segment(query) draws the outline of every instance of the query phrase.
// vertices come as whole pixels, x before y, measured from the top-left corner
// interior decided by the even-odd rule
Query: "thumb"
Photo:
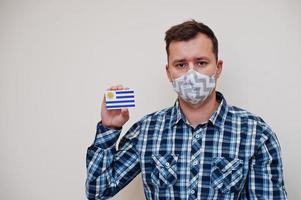
[[[125,116],[125,117],[129,116],[129,110],[125,108],[121,109],[121,115]]]

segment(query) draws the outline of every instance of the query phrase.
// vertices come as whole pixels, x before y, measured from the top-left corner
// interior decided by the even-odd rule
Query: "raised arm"
[[[139,122],[135,123],[127,132],[120,142],[118,150],[115,146],[121,132],[121,128],[125,122],[129,120],[128,109],[107,111],[103,99],[102,106],[102,120],[97,125],[96,137],[92,145],[87,149],[86,165],[87,169],[86,190],[86,195],[89,200],[106,199],[113,196],[129,183],[136,175],[140,173],[139,155],[136,149],[137,138],[139,134],[140,128]],[[121,87],[113,87],[112,89],[124,89]]]

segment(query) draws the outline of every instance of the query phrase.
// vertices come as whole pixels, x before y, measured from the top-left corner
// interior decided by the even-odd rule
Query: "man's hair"
[[[199,33],[205,34],[212,42],[213,48],[213,52],[215,56],[216,60],[218,60],[218,41],[213,31],[206,25],[200,22],[194,21],[196,20],[191,19],[191,20],[183,22],[183,23],[173,26],[169,29],[166,31],[165,36],[166,47],[167,57],[169,56],[169,46],[172,41],[187,41],[194,38]]]

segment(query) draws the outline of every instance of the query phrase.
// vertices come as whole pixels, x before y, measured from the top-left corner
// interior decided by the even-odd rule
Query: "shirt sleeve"
[[[103,126],[100,121],[97,126],[96,136],[94,142],[87,150],[86,160],[87,176],[85,185],[86,187],[86,195],[89,200],[107,199],[113,196],[129,183],[130,181],[140,173],[139,155],[136,149],[137,138],[140,130],[139,121],[132,126],[121,140],[119,144],[119,149],[116,148],[116,143],[122,130],[109,128]]]
[[[287,194],[285,190],[284,183],[283,170],[283,166],[281,158],[281,152],[280,145],[277,138],[275,133],[268,127],[264,132],[264,139],[262,138],[259,147],[256,152],[250,163],[250,168],[248,178],[247,189],[247,193],[248,199],[254,199],[277,200],[282,200],[287,199]]]

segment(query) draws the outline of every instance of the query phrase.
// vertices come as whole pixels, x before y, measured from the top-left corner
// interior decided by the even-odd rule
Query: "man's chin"
[[[178,96],[178,97],[180,101],[180,103],[184,104],[189,107],[193,108],[197,108],[201,106],[203,106],[201,105],[205,102],[204,101],[200,101],[196,103],[192,103],[183,99],[182,97]]]
[[[181,96],[178,96],[178,97],[180,101],[181,102],[188,106],[189,107],[194,108],[198,108],[202,106],[208,102],[214,94],[215,92],[215,90],[213,90],[210,95],[205,98],[206,99],[200,100],[200,101],[196,103],[192,103],[183,99]]]

